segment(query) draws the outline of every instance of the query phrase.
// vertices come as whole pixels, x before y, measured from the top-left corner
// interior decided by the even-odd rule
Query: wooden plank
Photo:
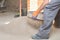
[[[20,1],[20,17],[22,13],[21,10],[22,5],[21,0]]]

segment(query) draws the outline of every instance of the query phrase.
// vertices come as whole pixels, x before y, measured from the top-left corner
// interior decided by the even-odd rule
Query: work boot
[[[42,37],[36,34],[32,36],[32,39],[47,39],[48,40],[49,37]]]

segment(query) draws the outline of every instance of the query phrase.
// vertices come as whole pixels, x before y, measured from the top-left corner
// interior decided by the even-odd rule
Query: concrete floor
[[[27,24],[27,20],[25,19],[28,17],[23,16],[25,17],[21,17],[15,18],[14,17],[15,14],[12,12],[8,12],[4,13],[0,13],[0,40],[34,40],[30,38],[32,37],[31,36],[37,32],[37,29],[32,28],[31,26]],[[52,27],[51,34],[49,40],[60,40],[60,29]]]

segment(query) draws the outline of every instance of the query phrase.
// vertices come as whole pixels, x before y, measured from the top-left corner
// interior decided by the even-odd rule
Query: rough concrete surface
[[[7,9],[5,10],[9,11],[13,11],[18,12],[19,10],[19,4],[20,6],[19,1],[21,0],[6,0],[5,3],[5,5]]]
[[[37,32],[37,29],[33,28],[31,27],[33,26],[28,25],[27,22],[26,18],[28,17],[22,16],[24,17],[13,18],[13,15],[12,15],[8,13],[10,15],[8,16],[4,15],[6,16],[4,16],[0,14],[1,15],[0,18],[1,19],[0,24],[0,40],[34,40],[30,38],[32,37],[31,36]],[[53,31],[52,29],[49,40],[60,40],[60,29],[52,27]],[[11,16],[11,20],[10,18]],[[6,17],[7,17],[7,18],[6,19]],[[3,21],[3,19],[4,19],[4,20]],[[8,19],[10,20],[7,20]]]

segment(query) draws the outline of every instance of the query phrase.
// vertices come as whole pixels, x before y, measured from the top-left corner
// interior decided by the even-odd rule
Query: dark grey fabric
[[[49,37],[49,35],[51,28],[52,23],[56,16],[58,11],[60,8],[60,0],[51,0],[51,2],[49,2],[49,5],[48,3],[44,9],[44,14],[43,12],[44,16],[44,23],[41,27],[40,25],[39,32],[37,34],[43,38],[45,37]]]

